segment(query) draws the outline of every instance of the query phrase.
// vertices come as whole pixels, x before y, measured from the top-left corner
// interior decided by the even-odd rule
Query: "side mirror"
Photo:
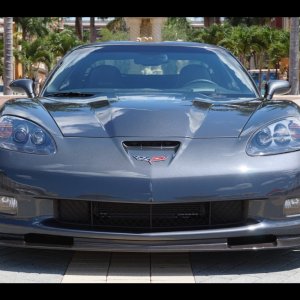
[[[271,100],[275,93],[276,94],[281,94],[286,93],[290,90],[290,86],[291,87],[289,82],[284,80],[271,80],[267,82],[265,90],[265,94],[264,96],[267,100]]]
[[[9,86],[14,92],[21,93],[25,92],[29,98],[31,98],[35,97],[34,91],[33,88],[33,81],[30,79],[18,79],[13,81],[12,81]]]

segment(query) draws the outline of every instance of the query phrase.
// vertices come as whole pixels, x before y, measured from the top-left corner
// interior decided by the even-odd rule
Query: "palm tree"
[[[299,93],[299,17],[291,17],[290,19],[291,23],[290,32],[290,42],[289,63],[289,81],[291,85],[291,94],[298,95]]]
[[[38,37],[42,37],[46,36],[49,32],[48,24],[50,24],[56,20],[58,18],[50,17],[14,17],[14,20],[17,27],[21,29],[22,35],[22,41],[27,41],[27,40],[31,41],[35,38]],[[25,72],[24,65],[22,65],[22,73],[24,76]]]
[[[33,42],[25,41],[21,41],[21,50],[15,51],[16,58],[22,63],[24,70],[24,76],[32,78],[35,75],[33,71],[33,64],[46,60],[46,56],[48,57],[49,54],[46,54],[44,47],[45,45],[44,40],[40,38],[36,38]],[[50,53],[50,55],[52,54],[54,53]]]
[[[95,21],[95,17],[90,17],[90,42],[92,43],[96,41],[97,31],[96,33]]]
[[[237,26],[243,24],[247,26],[258,25],[262,26],[265,25],[270,25],[271,21],[272,21],[273,17],[225,17],[226,21],[230,23],[229,24],[233,26]]]
[[[215,38],[221,39],[217,44],[225,47],[229,49],[234,55],[238,57],[242,64],[246,66],[250,55],[251,57],[252,45],[251,41],[252,37],[252,33],[250,28],[244,25],[239,25],[239,26],[228,28],[224,33],[224,38],[221,40],[222,34],[218,34],[214,33],[212,38],[217,39]],[[220,29],[222,27],[219,25],[214,25],[214,27],[219,26]]]
[[[3,78],[3,72],[4,68],[3,63],[4,49],[4,45],[3,40],[0,40],[0,78]]]
[[[264,65],[268,65],[268,69],[269,69],[269,63],[268,50],[272,44],[273,42],[274,35],[272,29],[268,26],[261,26],[256,25],[254,26],[248,27],[251,28],[251,38],[250,42],[252,46],[252,53],[255,59],[257,67],[258,67],[259,71],[259,78],[258,80],[259,82],[258,87],[260,91],[262,87],[262,69],[266,66]],[[268,71],[268,75],[266,76],[269,76],[269,71]]]
[[[22,64],[24,71],[24,76],[33,77],[37,77],[37,70],[39,69],[40,63],[44,63],[49,71],[51,70],[56,63],[58,59],[68,52],[72,48],[81,44],[82,42],[78,40],[73,32],[69,29],[65,29],[60,32],[53,31],[48,35],[44,37],[38,37],[33,41],[19,41],[20,48],[14,51],[15,57]]]
[[[29,39],[32,36],[39,36],[39,37],[47,35],[49,31],[47,24],[54,20],[50,17],[14,17],[14,22],[15,20],[16,25],[20,27],[22,31],[22,39],[25,40]]]
[[[204,25],[205,27],[209,27],[214,24],[220,24],[220,17],[204,17]]]
[[[282,58],[288,57],[289,53],[289,32],[285,30],[283,30],[273,29],[273,39],[267,52],[268,53],[269,61],[269,66],[270,66],[276,69],[276,76],[278,79],[278,70],[280,67],[280,62]]]
[[[127,31],[126,23],[124,17],[115,17],[114,19],[109,22],[106,26],[107,29],[112,32],[123,31]]]
[[[213,24],[209,27],[206,27],[202,28],[196,32],[196,36],[194,37],[192,41],[200,42],[204,42],[210,44],[214,44],[216,45],[220,43],[227,35],[228,38],[231,32],[231,28],[228,27],[227,24],[223,25],[219,24]],[[224,43],[231,42],[229,41],[228,41]]]
[[[13,91],[9,88],[9,84],[13,79],[13,18],[11,17],[4,17],[4,95],[11,95]]]
[[[83,28],[82,17],[75,17],[75,30],[77,35],[80,40],[83,40]]]
[[[61,57],[67,53],[70,49],[83,43],[82,41],[79,41],[73,31],[69,29],[64,29],[63,31],[59,32],[51,32],[47,37],[44,42],[44,43],[48,50],[54,54],[55,58]]]

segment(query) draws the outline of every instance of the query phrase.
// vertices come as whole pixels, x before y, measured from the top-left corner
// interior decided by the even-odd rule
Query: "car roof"
[[[146,42],[126,41],[110,41],[106,42],[99,42],[90,44],[82,45],[76,48],[76,49],[80,48],[91,47],[97,47],[110,46],[114,45],[119,46],[126,45],[126,46],[130,45],[135,46],[172,46],[191,47],[210,48],[219,49],[223,49],[225,48],[214,45],[202,43],[190,42],[173,41],[155,42]]]

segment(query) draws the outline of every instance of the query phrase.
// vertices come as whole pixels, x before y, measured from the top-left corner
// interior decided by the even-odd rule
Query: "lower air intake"
[[[148,232],[173,231],[194,230],[235,226],[245,223],[247,201],[230,201],[208,202],[188,203],[146,204],[124,203],[93,201],[63,200],[57,200],[57,209],[56,222],[65,227],[82,228],[93,230],[118,231],[127,232]]]

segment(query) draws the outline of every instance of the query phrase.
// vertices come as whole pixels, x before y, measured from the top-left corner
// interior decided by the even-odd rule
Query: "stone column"
[[[289,32],[290,28],[290,21],[289,17],[283,17],[283,29],[288,30]]]
[[[131,42],[132,41],[137,41],[138,37],[140,36],[140,32],[141,18],[137,17],[126,17],[124,18],[126,23],[127,27],[129,27],[129,32]]]
[[[151,17],[152,31],[152,41],[157,42],[163,41],[162,40],[162,30],[164,22],[167,19],[163,17],[153,17],[152,19]]]

